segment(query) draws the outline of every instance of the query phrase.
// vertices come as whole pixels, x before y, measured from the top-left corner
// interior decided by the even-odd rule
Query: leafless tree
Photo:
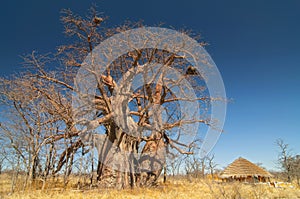
[[[39,73],[27,72],[19,76],[15,76],[8,79],[1,78],[1,100],[6,112],[2,114],[4,116],[0,126],[1,132],[1,137],[6,140],[6,143],[10,149],[20,157],[27,173],[27,179],[24,183],[26,187],[27,180],[34,181],[37,177],[41,177],[45,183],[47,178],[50,174],[53,176],[57,174],[66,162],[65,171],[65,177],[70,174],[69,169],[72,165],[73,161],[71,161],[78,148],[82,146],[82,142],[75,139],[72,129],[69,124],[71,116],[71,103],[66,100],[68,98],[68,92],[64,89],[53,83],[38,77],[43,73],[42,68],[44,64],[48,61],[48,57],[38,56],[37,57],[34,52],[29,56],[24,57],[26,65],[26,67],[35,67],[40,68]]]
[[[3,139],[6,139],[9,147],[20,157],[27,171],[29,179],[34,180],[38,174],[38,167],[40,163],[40,158],[39,154],[46,143],[47,140],[46,135],[51,130],[46,129],[47,117],[43,108],[40,105],[41,95],[33,90],[35,82],[33,77],[25,77],[12,80],[1,79],[1,89],[2,103],[7,105],[5,110],[9,112],[5,114],[6,117],[0,126],[2,131]]]
[[[205,171],[207,168],[207,157],[200,157],[196,155],[190,155],[186,158],[185,162],[185,166],[186,172],[189,178],[189,176],[190,176],[198,178],[199,177],[204,178],[205,176]]]
[[[208,155],[207,158],[207,162],[210,174],[212,178],[213,180],[214,178],[214,173],[215,169],[217,166],[217,165],[214,160],[215,156],[215,154],[211,154],[213,155]]]
[[[63,172],[66,184],[80,148],[91,146],[92,140],[90,132],[100,133],[103,138],[98,144],[97,181],[106,186],[122,188],[126,187],[147,186],[155,185],[166,161],[166,153],[193,154],[192,149],[195,143],[187,141],[189,133],[181,129],[188,129],[190,124],[200,123],[207,125],[213,125],[209,116],[211,100],[217,100],[210,98],[204,79],[196,69],[191,66],[185,55],[181,53],[180,45],[175,45],[176,40],[168,39],[170,46],[174,43],[175,49],[171,51],[158,48],[139,48],[128,40],[131,51],[118,57],[101,72],[93,64],[85,71],[96,83],[94,96],[90,97],[78,90],[80,83],[76,77],[77,72],[82,68],[85,58],[89,55],[94,56],[93,51],[97,45],[110,36],[137,27],[142,27],[141,23],[126,23],[115,28],[107,28],[103,27],[104,18],[99,17],[95,9],[91,9],[90,17],[84,18],[74,14],[69,10],[64,10],[61,19],[65,27],[65,33],[72,38],[73,43],[60,46],[56,55],[38,55],[34,52],[24,57],[25,65],[31,72],[12,79],[1,78],[1,88],[2,102],[13,109],[13,119],[3,122],[1,128],[12,147],[26,165],[29,179],[33,179],[38,175],[46,177],[50,174],[55,175]],[[202,115],[190,114],[190,110],[180,111],[181,102],[191,103],[196,102],[200,105]],[[195,93],[195,97],[191,98],[187,93],[187,89],[181,87],[184,80],[189,83]],[[142,76],[144,80],[142,85],[131,88],[135,83],[132,76]],[[102,59],[109,59],[114,48],[122,44],[114,43]],[[79,100],[84,100],[85,104],[81,104],[77,107],[72,104],[74,92]],[[172,79],[167,72],[177,70],[176,79]],[[204,176],[204,158],[200,165],[191,165],[197,169],[201,167]],[[56,64],[58,69],[54,71],[48,68]],[[158,45],[168,38],[162,38],[155,43]],[[199,55],[198,59],[206,63],[206,58]],[[150,33],[145,30],[144,35],[151,37]],[[88,120],[77,120],[78,116]],[[38,172],[40,166],[44,172]],[[183,93],[179,97],[176,92]],[[188,41],[182,41],[182,46]],[[91,109],[95,110],[91,116]],[[196,132],[190,132],[192,136]]]
[[[178,154],[174,154],[170,155],[168,159],[167,160],[167,170],[171,176],[175,177],[176,176],[181,174],[180,171],[180,169],[183,169],[183,165],[185,160],[185,157],[180,155],[180,154],[176,153]]]
[[[288,183],[289,181],[290,183],[292,179],[293,167],[293,157],[291,154],[290,150],[288,146],[288,144],[284,143],[285,142],[281,139],[279,139],[275,141],[280,150],[279,154],[278,161],[282,169],[286,175]]]

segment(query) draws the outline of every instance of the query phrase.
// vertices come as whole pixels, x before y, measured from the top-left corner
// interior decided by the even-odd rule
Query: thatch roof
[[[272,175],[267,171],[249,161],[245,159],[240,157],[233,162],[221,173],[220,177],[223,178],[231,178],[229,177],[238,178],[251,176],[254,177],[259,177],[257,176],[264,177],[272,177]]]

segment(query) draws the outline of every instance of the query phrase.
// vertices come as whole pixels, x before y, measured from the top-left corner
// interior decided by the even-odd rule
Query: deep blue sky
[[[109,24],[114,25],[120,24],[127,19],[135,21],[142,19],[146,25],[153,25],[163,22],[168,26],[179,28],[185,27],[200,33],[205,41],[210,44],[206,49],[214,60],[222,74],[228,97],[234,100],[228,106],[228,111],[224,132],[214,150],[217,162],[222,168],[241,155],[253,162],[261,162],[266,168],[274,169],[278,151],[274,141],[279,137],[289,144],[294,153],[300,153],[300,36],[300,0],[294,0],[281,1],[275,0],[234,1],[210,0],[184,0],[159,0],[143,1],[131,0],[73,1],[63,0],[49,1],[27,0],[7,0],[1,2],[0,13],[1,26],[0,39],[0,63],[1,75],[7,75],[21,70],[20,65],[21,60],[19,56],[37,50],[42,53],[54,51],[55,47],[67,41],[62,33],[63,29],[59,19],[61,9],[69,8],[80,14],[84,14],[93,3],[97,4],[99,10],[109,17]]]

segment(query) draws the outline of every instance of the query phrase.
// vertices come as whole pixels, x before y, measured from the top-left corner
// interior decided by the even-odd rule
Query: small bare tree
[[[217,165],[214,160],[215,156],[215,154],[211,154],[213,155],[208,155],[207,158],[207,162],[210,174],[212,178],[213,180],[214,178],[214,173],[215,169],[217,166]]]
[[[189,176],[190,176],[198,178],[198,177],[205,178],[205,171],[207,168],[207,157],[200,157],[196,155],[190,155],[186,158],[185,165],[186,172],[189,178]]]
[[[279,163],[287,178],[287,181],[290,182],[291,182],[292,178],[293,164],[293,158],[288,147],[288,144],[284,143],[285,142],[281,139],[279,139],[275,141],[280,150],[278,160]]]

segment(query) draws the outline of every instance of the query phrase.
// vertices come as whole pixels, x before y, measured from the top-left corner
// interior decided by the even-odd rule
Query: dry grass
[[[145,199],[156,198],[172,199],[181,198],[201,198],[210,199],[221,198],[225,199],[234,198],[249,198],[253,199],[270,198],[300,198],[300,189],[288,187],[282,188],[276,188],[265,185],[255,185],[236,183],[220,183],[212,182],[209,180],[203,180],[197,179],[189,180],[183,179],[179,180],[171,179],[165,184],[161,183],[157,188],[138,188],[133,190],[129,189],[122,190],[104,189],[100,189],[80,190],[76,189],[75,181],[68,186],[65,191],[63,188],[51,188],[49,187],[44,190],[37,189],[32,187],[31,190],[27,190],[23,191],[19,188],[14,194],[9,194],[10,190],[10,179],[7,177],[0,176],[0,198],[15,199],[28,199],[41,198],[48,199],[56,198],[61,199],[76,198],[81,199],[85,198],[98,199],[121,198],[122,199],[141,198]]]

